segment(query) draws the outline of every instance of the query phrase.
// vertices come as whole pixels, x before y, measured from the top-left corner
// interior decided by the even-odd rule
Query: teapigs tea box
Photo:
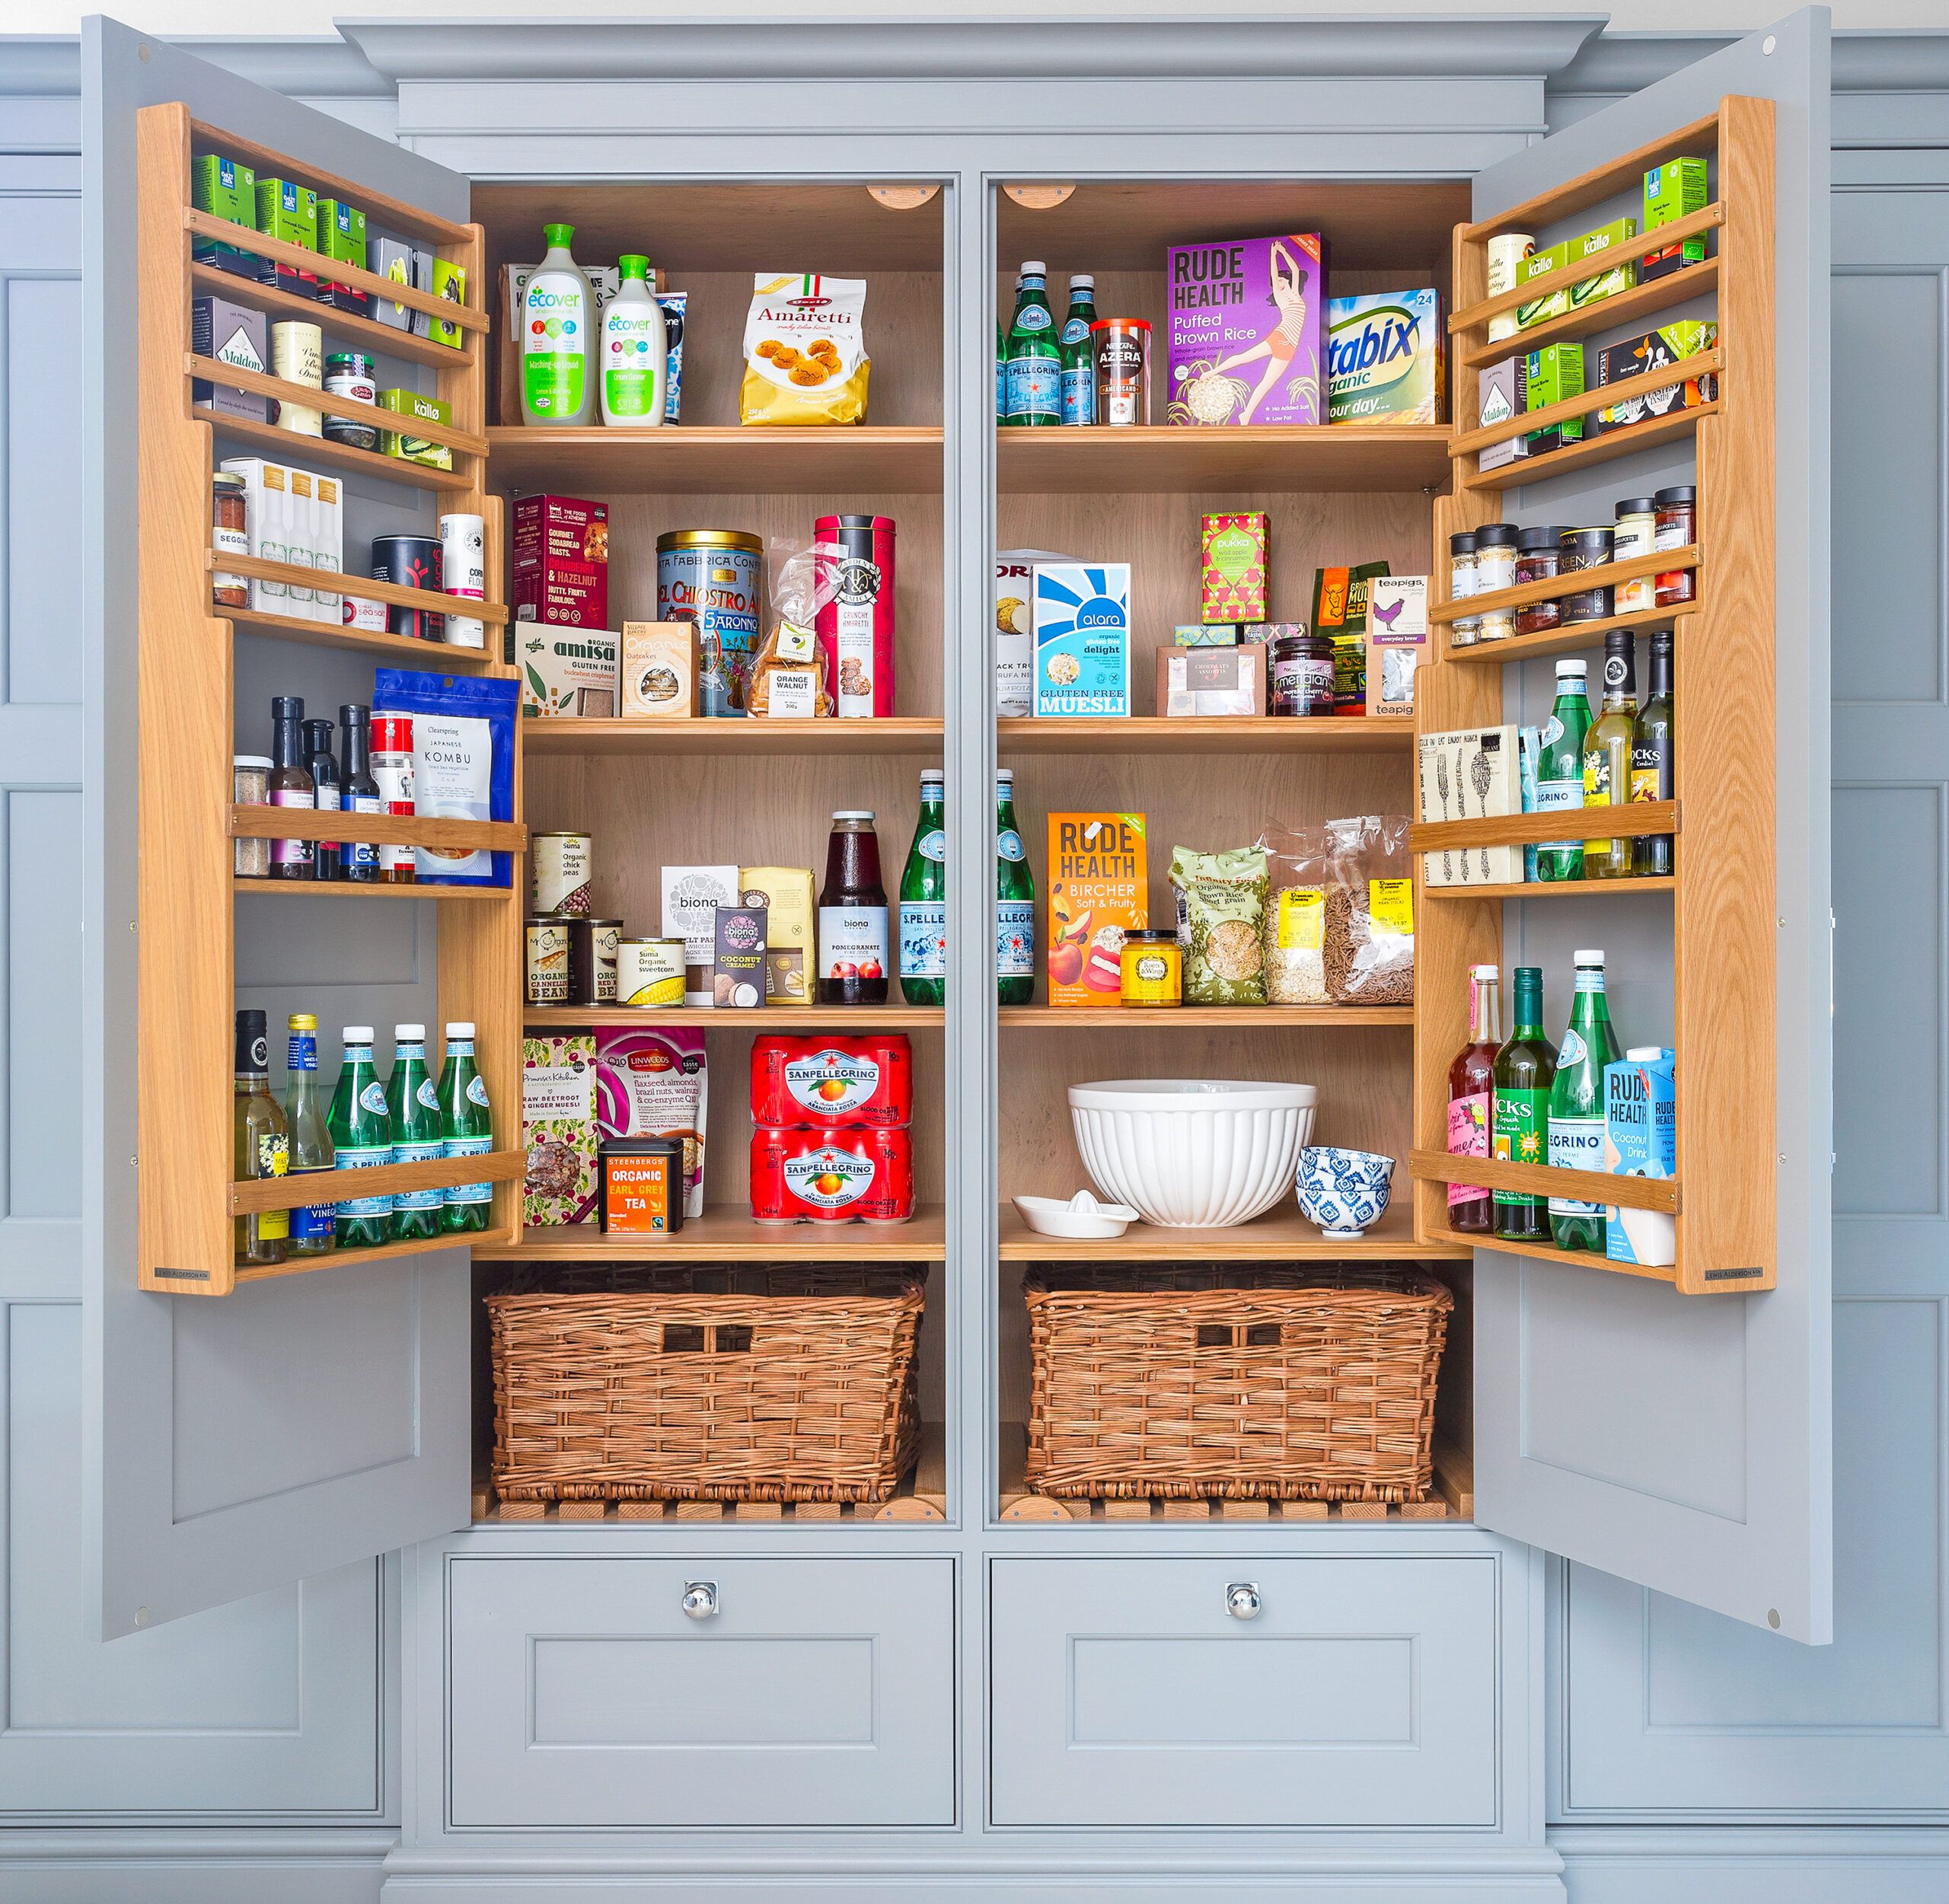
[[[1035,713],[1038,717],[1127,716],[1130,713],[1129,680],[1131,568],[1128,563],[1090,563],[1038,562],[1033,568],[1032,611],[1036,671]]]
[[[1314,425],[1325,422],[1323,351],[1325,301],[1322,239],[1310,232],[1177,246],[1167,250],[1169,387],[1166,420],[1172,424],[1212,426]]]
[[[1205,514],[1201,519],[1201,618],[1204,623],[1218,624],[1260,622],[1266,617],[1269,556],[1269,516],[1263,512]]]
[[[1335,424],[1411,425],[1439,423],[1445,420],[1445,331],[1440,294],[1431,287],[1332,299],[1328,305],[1326,349],[1329,420]]]

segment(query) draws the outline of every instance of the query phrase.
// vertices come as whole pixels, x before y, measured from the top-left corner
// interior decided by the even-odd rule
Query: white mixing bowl
[[[1067,1094],[1079,1151],[1099,1194],[1136,1208],[1147,1222],[1163,1226],[1212,1227],[1245,1223],[1289,1194],[1299,1151],[1310,1139],[1318,1093],[1312,1086],[1216,1080],[1151,1079],[1105,1081],[1070,1087]]]

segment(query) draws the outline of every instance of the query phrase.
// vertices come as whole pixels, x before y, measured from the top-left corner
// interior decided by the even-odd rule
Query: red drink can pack
[[[912,1072],[910,1040],[904,1033],[856,1036],[766,1035],[754,1039],[750,1057],[751,1105],[753,1122],[758,1126],[822,1130],[905,1127],[911,1118]]]
[[[750,1192],[752,1219],[758,1223],[783,1225],[802,1222],[888,1225],[906,1222],[914,1214],[914,1185],[911,1134],[904,1127],[833,1130],[757,1128],[752,1136],[750,1162]]]
[[[882,515],[846,515],[820,517],[814,527],[816,543],[837,545],[841,552],[834,595],[816,611],[815,631],[824,652],[828,677],[840,719],[891,716],[895,705],[895,521]],[[823,562],[819,578],[823,589],[827,579]]]

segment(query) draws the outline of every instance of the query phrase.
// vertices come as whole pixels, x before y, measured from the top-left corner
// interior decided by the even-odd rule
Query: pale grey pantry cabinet
[[[121,1899],[1895,1899],[1949,1888],[1949,1630],[1944,1630],[1944,469],[1949,464],[1949,55],[1924,36],[1831,47],[1822,10],[1732,42],[1618,39],[1592,16],[1261,21],[725,26],[347,24],[343,43],[190,53],[109,23],[69,48],[0,40],[0,1890]],[[464,1251],[273,1281],[214,1302],[136,1290],[134,114],[185,101],[195,118],[451,219],[521,186],[933,183],[945,473],[939,488],[953,968],[944,1044],[946,1260],[932,1269],[946,1517],[933,1521],[471,1524],[481,1406]],[[1445,1521],[1006,1522],[997,1121],[1009,1115],[986,943],[999,190],[1005,183],[1395,182],[1446,190],[1482,218],[1711,113],[1724,94],[1775,101],[1780,1173],[1778,1288],[1684,1301],[1657,1287],[1478,1252],[1450,1344],[1449,1428],[1470,1443],[1474,1513]],[[431,907],[238,909],[238,997],[432,1017]],[[359,695],[362,668],[279,643],[238,643],[235,695]],[[1616,470],[1549,482],[1520,506],[1567,519],[1619,487]],[[1511,958],[1571,942],[1543,905],[1510,907]],[[1639,965],[1670,956],[1649,908],[1611,930]],[[1654,481],[1683,469],[1654,449],[1620,467]]]

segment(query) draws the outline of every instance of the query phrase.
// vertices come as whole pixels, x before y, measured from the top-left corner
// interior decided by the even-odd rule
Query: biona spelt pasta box
[[[1121,955],[1126,934],[1147,926],[1147,879],[1145,816],[1140,813],[1052,812],[1048,816],[1048,1003],[1054,1006],[1113,1006],[1120,1003]]]

